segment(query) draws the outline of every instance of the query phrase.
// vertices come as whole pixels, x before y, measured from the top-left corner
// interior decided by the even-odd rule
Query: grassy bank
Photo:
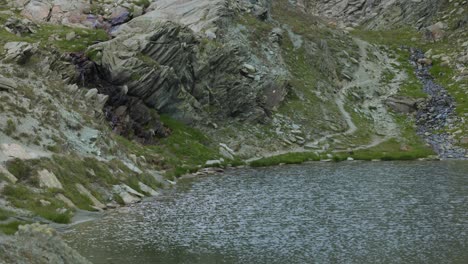
[[[337,162],[344,161],[351,157],[353,160],[372,161],[370,160],[398,161],[417,160],[423,158],[427,158],[435,154],[433,151],[425,145],[417,143],[408,145],[402,145],[397,139],[391,139],[372,148],[347,152],[338,152],[318,154],[314,152],[304,152],[290,153],[264,158],[251,162],[249,166],[256,167],[262,167],[273,166],[283,164],[299,164],[310,161],[331,160]]]

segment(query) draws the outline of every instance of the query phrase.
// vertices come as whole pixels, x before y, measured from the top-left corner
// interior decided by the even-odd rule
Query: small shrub
[[[31,178],[33,171],[32,167],[25,161],[20,159],[13,159],[15,160],[8,161],[6,165],[9,172],[14,175],[14,176],[20,180],[26,180],[30,178]]]
[[[10,136],[17,130],[16,125],[12,119],[8,119],[7,121],[6,128],[4,130],[5,134],[9,136]]]

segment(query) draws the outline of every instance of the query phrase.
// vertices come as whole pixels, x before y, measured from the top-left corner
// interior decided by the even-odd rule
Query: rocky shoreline
[[[416,116],[417,132],[436,152],[442,159],[468,159],[468,151],[456,145],[456,141],[450,133],[446,132],[446,129],[451,127],[459,121],[455,111],[456,106],[454,99],[443,86],[436,83],[430,73],[432,62],[430,59],[426,58],[424,53],[421,49],[410,48],[411,55],[410,60],[415,68],[415,72],[417,77],[423,85],[423,91],[429,95],[429,99],[420,106]]]

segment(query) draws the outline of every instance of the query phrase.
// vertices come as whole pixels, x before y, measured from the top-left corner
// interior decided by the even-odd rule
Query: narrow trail
[[[338,93],[334,101],[343,119],[346,123],[348,127],[347,131],[327,134],[316,140],[307,144],[308,146],[312,146],[312,148],[298,147],[290,149],[266,153],[260,157],[256,157],[246,160],[247,163],[265,158],[292,153],[299,153],[315,151],[320,153],[325,151],[324,148],[320,149],[320,144],[330,139],[341,136],[346,136],[354,134],[358,129],[357,125],[354,122],[350,113],[345,108],[345,103],[347,99],[348,92],[355,87],[367,86],[372,87],[378,85],[382,74],[382,70],[377,68],[369,67],[367,50],[369,44],[366,42],[359,39],[354,39],[359,48],[359,53],[360,57],[358,70],[354,74],[354,81],[348,82]],[[386,141],[392,137],[396,137],[395,127],[390,127],[386,136],[373,138],[369,144],[362,145],[348,149],[351,151],[366,149],[374,147]],[[387,92],[389,96],[398,89],[396,87]],[[371,76],[369,72],[369,68],[373,70],[376,76]],[[382,105],[383,103],[379,101],[378,105]],[[374,99],[371,103],[376,103]],[[332,152],[339,152],[336,150]],[[381,100],[380,96],[378,100]],[[387,123],[384,119],[384,123]]]

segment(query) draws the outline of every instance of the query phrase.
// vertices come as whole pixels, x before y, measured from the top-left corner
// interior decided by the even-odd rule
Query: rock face
[[[19,230],[13,237],[0,237],[0,263],[5,264],[46,264],[50,263],[65,264],[69,263],[82,264],[91,264],[87,260],[78,253],[63,242],[56,233],[55,231],[45,226],[37,224],[31,224],[33,225],[20,226]]]
[[[88,53],[95,54],[92,58],[96,64],[98,71],[102,73],[100,77],[113,86],[106,94],[116,94],[119,87],[125,87],[126,95],[139,99],[148,107],[154,109],[159,113],[168,114],[181,120],[192,122],[204,119],[209,115],[215,118],[237,117],[254,120],[260,120],[264,118],[269,110],[279,105],[287,93],[285,83],[273,81],[279,77],[272,76],[268,82],[262,82],[256,77],[258,73],[253,66],[244,62],[249,55],[249,51],[241,49],[236,45],[229,42],[223,45],[217,43],[201,42],[198,34],[192,30],[193,24],[185,26],[170,21],[166,22],[156,22],[152,20],[155,15],[153,11],[126,24],[117,37],[110,41],[93,46]],[[205,112],[207,108],[217,109],[209,113]],[[197,25],[194,30],[199,30]]]
[[[373,29],[386,28],[414,23],[421,27],[426,22],[430,21],[440,8],[446,1],[434,0],[419,1],[397,0],[354,0],[350,1],[338,0],[303,0],[299,1],[295,0],[297,6],[305,8],[307,11],[334,19],[353,25],[365,23],[366,27]]]

